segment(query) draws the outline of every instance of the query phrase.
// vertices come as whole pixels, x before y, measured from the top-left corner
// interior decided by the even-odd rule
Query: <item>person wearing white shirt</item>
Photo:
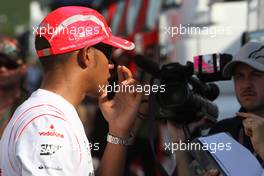
[[[28,100],[18,107],[4,132],[1,144],[0,167],[4,175],[11,176],[15,176],[19,175],[26,176],[30,175],[39,176],[54,175],[68,176],[72,175],[85,176],[92,176],[95,174],[93,169],[89,145],[81,122],[75,109],[87,95],[98,97],[99,106],[109,126],[109,133],[107,137],[108,143],[104,152],[98,171],[95,175],[105,176],[110,174],[114,176],[118,176],[123,174],[127,148],[133,141],[131,134],[136,118],[136,114],[141,100],[141,93],[133,92],[117,92],[114,98],[110,100],[107,97],[107,92],[102,87],[107,86],[110,75],[108,71],[114,67],[110,62],[113,47],[129,50],[134,49],[134,44],[124,39],[113,36],[102,15],[95,10],[84,7],[69,6],[67,7],[62,7],[48,14],[41,23],[36,31],[35,45],[44,73],[41,88],[34,92]],[[129,69],[123,66],[118,66],[117,70],[118,74],[118,85],[122,86],[129,85],[134,85],[136,82],[133,78]],[[75,32],[69,32],[69,29],[88,29],[86,30],[75,30]]]

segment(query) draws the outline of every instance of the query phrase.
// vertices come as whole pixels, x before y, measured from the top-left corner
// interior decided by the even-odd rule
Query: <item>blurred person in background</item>
[[[27,60],[27,66],[26,83],[26,87],[28,92],[31,93],[38,89],[40,87],[42,78],[42,70],[40,64],[37,60],[37,58],[31,58]]]
[[[24,91],[22,90],[23,84],[23,78],[26,73],[26,65],[24,61],[20,56],[20,48],[17,40],[8,37],[0,36],[0,140],[4,129],[17,105],[21,103],[22,100],[20,98]]]

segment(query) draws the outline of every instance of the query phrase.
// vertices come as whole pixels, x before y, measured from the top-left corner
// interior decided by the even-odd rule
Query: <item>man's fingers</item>
[[[142,99],[140,98],[143,96],[138,94],[143,94],[143,92],[138,92],[136,91],[136,87],[138,83],[138,81],[134,80],[136,79],[130,78],[128,79],[123,81],[121,84],[125,86],[127,85],[127,87],[125,87],[124,93],[129,93],[133,94],[137,99],[138,96],[138,99]]]
[[[219,173],[216,169],[212,169],[208,171],[203,174],[203,176],[218,176],[219,174]]]
[[[243,120],[243,122],[244,130],[246,134],[246,135],[251,137],[252,135],[252,126],[253,122],[252,119],[247,119]]]
[[[98,98],[99,104],[99,105],[107,101],[108,101],[107,92],[106,88],[104,88],[102,95]]]
[[[246,118],[260,118],[260,117],[254,114],[248,113],[238,112],[235,114],[239,117]]]
[[[249,118],[251,117],[247,114],[249,113],[237,112],[236,115],[241,118],[244,119]]]
[[[126,80],[127,79],[134,77],[133,76],[131,72],[127,67],[123,66],[122,65],[122,70],[124,74]]]
[[[252,119],[244,119],[246,120],[242,120],[244,121],[242,122],[244,127],[249,129],[252,128],[252,123],[253,123]]]
[[[247,127],[244,127],[245,134],[250,137],[252,137],[252,129]]]
[[[250,137],[252,137],[252,131],[248,129],[245,129],[245,134]]]
[[[128,79],[127,79],[121,82],[121,84],[126,85],[135,85],[136,83],[136,81],[134,79],[130,78]]]
[[[122,66],[118,66],[117,68],[118,78],[118,84],[122,84],[120,83],[123,82],[125,79],[125,77],[122,70]]]
[[[114,69],[114,64],[109,64],[109,69]]]
[[[260,116],[254,114],[248,113],[244,113],[238,112],[240,113],[236,113],[238,117],[244,118],[243,119],[243,124],[245,132],[247,136],[252,137],[253,133],[253,132],[257,127],[258,129],[259,124],[261,124],[263,120]]]

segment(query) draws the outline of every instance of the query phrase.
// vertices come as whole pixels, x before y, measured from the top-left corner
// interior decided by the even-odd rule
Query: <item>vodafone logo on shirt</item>
[[[48,128],[51,128],[47,131],[43,132],[39,132],[40,137],[41,136],[52,137],[64,138],[64,135],[55,131],[54,125],[53,124]]]

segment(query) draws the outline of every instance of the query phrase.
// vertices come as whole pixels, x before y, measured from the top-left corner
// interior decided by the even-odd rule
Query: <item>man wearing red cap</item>
[[[112,100],[107,99],[107,93],[99,88],[108,84],[107,80],[110,76],[109,69],[113,69],[113,65],[109,63],[113,47],[131,50],[134,48],[134,44],[126,40],[113,36],[102,15],[95,10],[83,7],[71,6],[60,8],[48,14],[35,31],[36,35],[35,43],[38,56],[43,67],[44,75],[41,88],[32,93],[31,97],[20,106],[15,112],[3,135],[1,145],[0,168],[2,168],[4,175],[12,176],[19,175],[58,175],[69,176],[76,175],[85,176],[94,174],[89,144],[80,120],[75,108],[79,105],[86,95],[95,96],[99,98],[99,106],[109,126],[109,132],[107,138],[108,143],[105,150],[99,169],[98,175],[122,175],[125,162],[126,151],[128,145],[132,144],[133,138],[131,134],[140,100],[142,96],[135,92],[118,92]],[[123,66],[118,66],[118,85],[132,85],[136,82],[132,77],[130,70]]]

